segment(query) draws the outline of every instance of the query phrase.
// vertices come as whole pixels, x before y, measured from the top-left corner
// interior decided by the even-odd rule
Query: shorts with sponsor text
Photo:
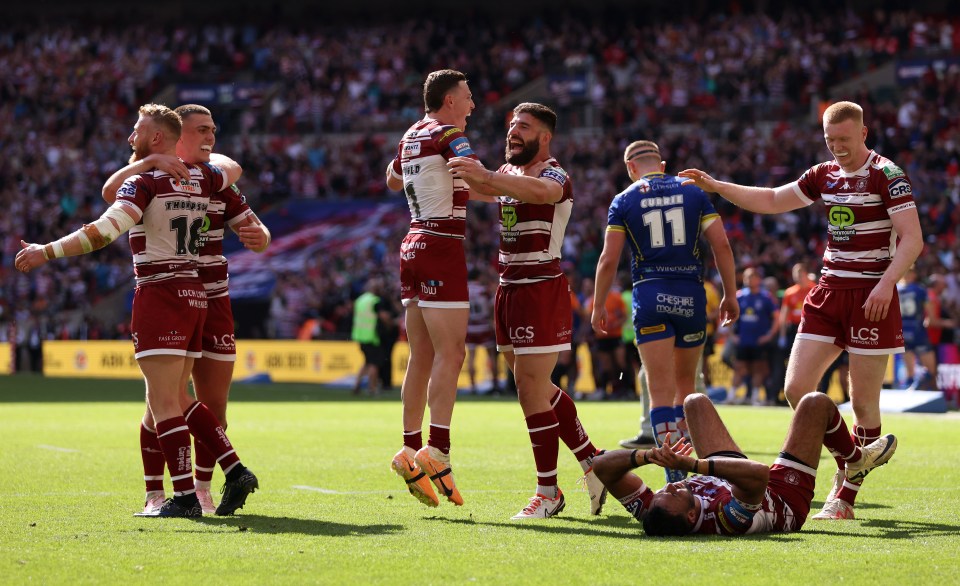
[[[867,319],[863,306],[873,287],[849,289],[828,289],[818,285],[813,288],[804,301],[797,339],[807,339],[831,343],[854,354],[891,354],[904,352],[904,342],[898,294],[894,288],[887,317],[880,321],[874,322]]]
[[[502,286],[497,289],[495,304],[495,322],[497,349],[501,351],[511,351],[518,355],[559,352],[570,349],[572,338],[572,313],[569,309],[570,303],[570,294],[568,282],[564,276],[534,283]]]
[[[702,345],[706,338],[706,295],[702,284],[693,280],[677,280],[658,279],[633,284],[633,311],[637,345],[658,340],[675,337],[675,347],[687,348]]]
[[[208,310],[203,330],[202,357],[231,362],[236,361],[235,330],[230,299],[228,295],[223,295],[218,297],[208,299]]]
[[[424,234],[408,234],[401,243],[400,263],[401,299],[404,306],[416,301],[420,307],[453,308],[469,308],[466,263],[462,239]]]
[[[199,281],[193,282],[173,281],[139,286],[135,289],[131,322],[131,330],[137,359],[154,355],[175,355],[197,358],[201,357],[203,328],[207,312],[208,302],[203,286]]]

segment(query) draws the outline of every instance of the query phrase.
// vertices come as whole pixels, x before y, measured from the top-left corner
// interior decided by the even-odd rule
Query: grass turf
[[[387,465],[400,444],[398,398],[360,399],[307,385],[234,385],[229,434],[243,460],[260,476],[261,488],[235,517],[192,520],[141,519],[130,516],[141,506],[143,490],[137,444],[137,424],[142,411],[142,385],[134,382],[49,379],[20,376],[0,378],[0,575],[5,583],[194,583],[203,578],[219,583],[623,584],[637,582],[662,583],[704,579],[733,580],[739,584],[852,582],[884,584],[957,583],[960,524],[957,515],[960,451],[956,438],[957,416],[886,415],[884,430],[898,434],[900,445],[893,461],[870,476],[857,503],[857,520],[849,522],[807,522],[800,533],[727,538],[697,537],[653,540],[611,499],[599,519],[589,516],[587,495],[577,491],[578,464],[561,446],[560,481],[567,498],[566,512],[554,519],[521,523],[508,520],[530,497],[535,480],[532,458],[520,408],[511,400],[464,398],[456,407],[453,429],[454,465],[466,506],[428,509],[410,497]],[[779,408],[721,407],[720,412],[734,436],[749,456],[771,463],[783,439],[791,413]],[[634,434],[640,403],[584,403],[578,406],[585,427],[599,447],[616,447],[617,439]],[[821,504],[833,472],[832,458],[822,457],[814,510]],[[643,468],[642,475],[654,488],[664,484],[661,470]]]

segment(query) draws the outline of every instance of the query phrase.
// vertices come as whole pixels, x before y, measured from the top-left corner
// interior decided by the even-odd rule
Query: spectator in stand
[[[746,384],[746,393],[743,399],[744,403],[752,400],[753,406],[772,404],[769,388],[765,390],[765,400],[760,398],[760,387],[763,386],[769,373],[771,344],[777,332],[777,303],[767,290],[761,287],[761,276],[755,268],[750,267],[743,271],[743,287],[737,294],[737,299],[740,309],[740,320],[734,327],[731,338],[736,347],[735,362],[736,375],[731,393],[742,384]],[[728,403],[733,403],[732,396],[728,395]]]

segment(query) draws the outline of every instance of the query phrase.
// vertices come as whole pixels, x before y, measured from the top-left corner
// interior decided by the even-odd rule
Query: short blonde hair
[[[662,160],[659,147],[655,142],[646,140],[639,140],[633,142],[627,146],[624,152],[624,163],[639,157],[656,157],[658,162]]]
[[[854,102],[842,101],[830,105],[823,113],[823,124],[837,124],[849,120],[853,120],[861,125],[863,124],[863,108]]]
[[[182,120],[179,114],[165,105],[149,103],[144,105],[139,108],[139,113],[142,117],[151,119],[155,123],[169,135],[169,138],[175,141],[179,140],[182,130]]]

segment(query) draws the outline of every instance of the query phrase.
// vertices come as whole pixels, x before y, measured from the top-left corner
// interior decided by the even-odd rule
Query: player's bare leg
[[[720,452],[742,452],[722,421],[715,407],[707,395],[699,394],[692,394],[686,397],[684,404],[691,441],[698,456],[704,458]]]
[[[794,343],[789,357],[785,382],[785,395],[791,406],[795,407],[804,395],[817,389],[818,384],[826,370],[837,358],[841,354],[842,350],[831,342],[797,338]]]

